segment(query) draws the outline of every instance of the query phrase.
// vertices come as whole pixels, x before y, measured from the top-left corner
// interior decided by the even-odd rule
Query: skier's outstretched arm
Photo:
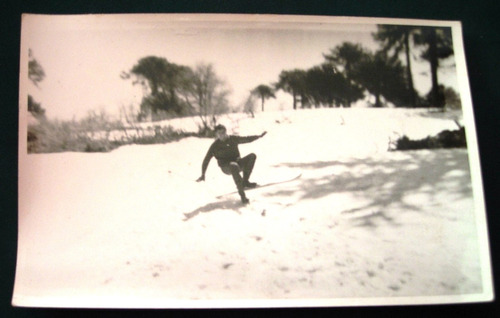
[[[249,143],[254,141],[260,138],[261,138],[267,134],[267,131],[264,131],[262,134],[253,136],[239,136],[237,142],[240,144],[245,143]]]
[[[204,181],[205,179],[205,174],[210,161],[213,156],[212,147],[210,147],[203,161],[202,166],[202,173],[200,177],[196,180],[197,182]]]

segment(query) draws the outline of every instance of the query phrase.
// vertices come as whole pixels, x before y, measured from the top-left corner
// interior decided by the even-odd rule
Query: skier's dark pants
[[[232,175],[237,188],[241,195],[243,191],[245,185],[248,181],[253,169],[256,159],[256,155],[252,153],[242,158],[240,158],[225,165],[221,165],[220,167],[223,172],[228,175]],[[241,170],[243,173],[243,179],[240,174]]]

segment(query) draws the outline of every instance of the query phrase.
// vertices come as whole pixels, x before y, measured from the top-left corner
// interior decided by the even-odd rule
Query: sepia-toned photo
[[[222,308],[350,306],[487,302],[493,299],[488,237],[476,135],[460,22],[311,16],[150,14],[110,15],[25,15],[22,19],[19,122],[19,217],[17,266],[12,304],[24,307],[125,308]]]

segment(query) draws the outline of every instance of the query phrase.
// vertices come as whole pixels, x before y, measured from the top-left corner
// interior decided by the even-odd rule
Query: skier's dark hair
[[[226,131],[226,127],[223,125],[220,124],[216,126],[214,130],[217,131],[222,130]]]

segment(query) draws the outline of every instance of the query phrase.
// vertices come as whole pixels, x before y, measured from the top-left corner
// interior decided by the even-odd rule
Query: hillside
[[[321,109],[260,113],[254,119],[240,114],[225,117],[220,120],[232,132],[243,136],[268,132],[264,138],[239,147],[243,155],[253,152],[259,156],[251,180],[262,183],[301,173],[301,178],[289,183],[249,191],[250,205],[242,206],[237,195],[216,199],[217,195],[235,190],[231,178],[222,174],[214,159],[209,165],[206,182],[195,183],[201,172],[201,162],[212,140],[191,137],[163,145],[125,146],[109,153],[32,154],[23,159],[20,181],[20,225],[19,254],[14,303],[20,305],[63,306],[120,307],[170,307],[338,305],[470,301],[492,295],[483,247],[484,233],[483,212],[475,209],[467,149],[460,149],[387,152],[389,142],[401,135],[422,139],[446,129],[456,129],[457,113],[450,116],[425,110],[391,109]],[[188,122],[168,123],[188,129]],[[219,300],[239,300],[227,303]]]

